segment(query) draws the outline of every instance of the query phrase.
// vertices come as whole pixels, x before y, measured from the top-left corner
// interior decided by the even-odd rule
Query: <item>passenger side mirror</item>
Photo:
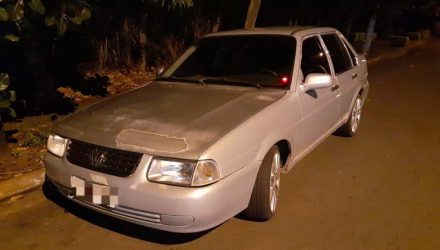
[[[305,93],[306,92],[310,90],[318,89],[327,88],[332,86],[332,79],[331,75],[327,74],[315,73],[310,73],[312,74],[308,74],[303,85],[302,84]]]

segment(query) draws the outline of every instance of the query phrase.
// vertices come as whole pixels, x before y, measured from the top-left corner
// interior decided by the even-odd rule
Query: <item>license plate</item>
[[[118,189],[116,188],[89,182],[75,176],[71,176],[71,185],[74,190],[74,196],[79,199],[91,203],[101,205],[106,205],[110,207],[115,207],[118,203]]]

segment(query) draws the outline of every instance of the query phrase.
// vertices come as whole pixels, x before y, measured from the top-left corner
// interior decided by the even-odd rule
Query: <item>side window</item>
[[[358,64],[356,58],[356,57],[353,51],[348,45],[348,43],[344,40],[343,39],[344,44],[348,51],[351,59],[352,59],[353,65],[357,66]]]
[[[313,73],[320,73],[331,74],[330,67],[324,50],[321,45],[320,40],[316,37],[311,37],[303,41],[302,50],[301,70],[305,78],[308,74]]]
[[[326,45],[331,57],[336,75],[340,74],[352,68],[352,66],[349,55],[348,55],[346,50],[342,42],[339,37],[335,34],[328,34],[326,35],[322,35],[322,37]]]

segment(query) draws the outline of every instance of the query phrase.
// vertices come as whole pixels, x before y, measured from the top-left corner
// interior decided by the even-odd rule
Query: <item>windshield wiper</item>
[[[259,89],[263,88],[262,87],[259,83],[256,83],[243,80],[236,79],[225,77],[205,77],[207,78],[203,78],[199,79],[199,82],[204,83],[222,83],[238,85],[244,86],[248,86],[255,87]]]
[[[191,76],[186,77],[168,76],[164,76],[156,78],[156,80],[165,81],[180,81],[185,82],[205,84],[206,83],[223,83],[236,85],[247,86],[255,87],[259,89],[263,88],[262,87],[259,83],[256,83],[243,80],[236,79],[225,77],[210,77],[198,78]]]
[[[158,77],[154,80],[165,81],[178,81],[194,83],[204,83],[200,81],[201,80],[193,77],[186,77],[168,76],[160,76],[162,77]]]

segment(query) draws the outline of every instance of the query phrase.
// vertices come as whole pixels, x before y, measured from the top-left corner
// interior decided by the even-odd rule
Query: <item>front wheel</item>
[[[274,214],[277,207],[279,196],[282,163],[279,148],[275,144],[269,151],[265,157],[259,170],[248,208],[244,212],[245,216],[251,219],[259,221],[265,221],[270,219]]]
[[[354,136],[358,129],[360,123],[362,111],[362,99],[360,95],[358,95],[356,99],[350,114],[350,116],[348,120],[338,131],[345,135],[350,137]]]

